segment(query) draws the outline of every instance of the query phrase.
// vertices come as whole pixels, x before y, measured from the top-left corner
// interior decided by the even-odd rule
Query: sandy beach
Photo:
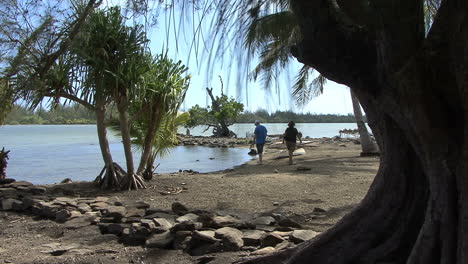
[[[188,172],[156,175],[148,184],[148,189],[126,192],[104,191],[95,188],[91,183],[83,182],[43,186],[47,189],[47,194],[57,197],[104,197],[123,203],[142,201],[154,208],[169,210],[174,202],[179,202],[191,210],[199,210],[228,215],[258,215],[275,213],[289,216],[306,228],[318,232],[324,232],[358,204],[366,193],[376,173],[379,163],[379,157],[359,157],[360,145],[350,139],[322,139],[309,139],[307,143],[301,146],[305,150],[305,154],[294,157],[294,165],[288,165],[287,158],[277,158],[287,153],[283,144],[271,144],[267,146],[263,165],[258,165],[255,159],[236,168],[218,172],[203,174]],[[0,211],[0,218],[2,225],[0,232],[0,259],[5,263],[169,263],[209,263],[199,256],[192,256],[180,250],[149,249],[141,246],[127,246],[119,242],[115,235],[103,235],[95,225],[74,228],[30,213],[20,213],[12,211]],[[250,254],[242,251],[216,253],[210,254],[210,263],[230,263]],[[247,146],[243,146],[248,153]]]

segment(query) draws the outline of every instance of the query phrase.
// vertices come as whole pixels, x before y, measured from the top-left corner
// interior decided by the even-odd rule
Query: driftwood
[[[9,157],[8,155],[10,151],[5,151],[5,150],[4,146],[0,152],[0,179],[5,179],[6,177],[6,169],[8,162],[6,161],[10,158]]]

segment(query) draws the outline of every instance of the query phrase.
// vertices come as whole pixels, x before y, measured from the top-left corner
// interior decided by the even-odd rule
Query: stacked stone
[[[178,249],[197,256],[211,253],[227,251],[249,251],[253,254],[264,254],[291,247],[315,237],[318,233],[311,230],[304,230],[301,225],[290,218],[277,214],[241,217],[220,212],[216,213],[200,210],[190,210],[180,203],[173,203],[171,210],[157,209],[142,201],[134,202],[125,204],[105,197],[85,198],[54,197],[46,195],[46,189],[24,182],[18,182],[6,185],[0,185],[0,204],[2,210],[26,211],[64,224],[71,228],[78,228],[93,224],[97,225],[103,234],[113,234],[119,236],[122,243],[135,246],[141,245],[150,248]]]

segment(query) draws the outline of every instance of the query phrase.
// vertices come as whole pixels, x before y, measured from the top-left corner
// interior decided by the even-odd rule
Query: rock
[[[293,244],[286,240],[284,240],[284,241],[276,245],[275,248],[277,250],[282,250],[293,246]]]
[[[113,234],[119,236],[121,235],[124,229],[124,228],[128,228],[129,226],[124,224],[112,223],[107,226],[107,232],[111,234]]]
[[[11,198],[16,198],[17,196],[17,190],[14,188],[0,188],[0,197]]]
[[[10,178],[6,178],[4,179],[0,179],[0,185],[3,185],[12,183],[16,181],[15,179]]]
[[[131,234],[138,236],[142,236],[146,237],[150,235],[151,234],[151,230],[143,226],[139,223],[132,223],[130,229]]]
[[[46,193],[47,189],[43,187],[33,186],[29,188],[31,193],[34,195],[40,195]]]
[[[187,207],[178,202],[176,202],[171,205],[171,207],[173,212],[178,215],[183,215],[187,214],[189,210],[188,209]]]
[[[199,222],[185,221],[187,222],[178,223],[173,226],[170,230],[171,232],[184,231],[190,231],[199,230],[203,228],[203,224]]]
[[[110,205],[108,203],[102,202],[94,202],[96,203],[91,203],[90,205],[93,211],[102,211],[107,210]]]
[[[265,225],[257,225],[256,224],[255,229],[260,230],[267,232],[272,232],[276,230],[276,227],[275,226]]]
[[[55,215],[55,221],[60,222],[58,223],[63,223],[67,221],[71,215],[71,214],[68,210],[62,209],[63,210],[59,210]]]
[[[298,168],[295,170],[299,171],[309,171],[312,169],[308,167],[297,167]]]
[[[278,173],[280,172],[276,169],[275,168],[274,173]]]
[[[22,211],[28,208],[29,208],[27,203],[26,205],[23,201],[15,200],[14,202],[13,200],[12,206],[12,210],[17,211]]]
[[[139,217],[129,217],[127,218],[122,218],[122,222],[130,224],[133,223],[139,223],[141,222],[141,218]]]
[[[77,229],[88,226],[92,223],[91,222],[96,218],[90,217],[79,217],[77,218],[71,219],[67,221],[64,225],[67,229]]]
[[[285,218],[281,219],[278,223],[280,226],[289,227],[298,228],[302,228],[302,226],[298,223],[294,221],[289,218]]]
[[[189,221],[196,222],[198,219],[198,215],[191,213],[187,213],[189,214],[186,214],[177,218],[176,221],[176,223],[189,222]]]
[[[209,256],[203,256],[196,259],[195,258],[196,264],[205,264],[210,262],[214,260],[215,260],[215,256],[213,256],[207,255]]]
[[[155,225],[155,229],[154,232],[157,233],[163,233],[170,230],[173,226],[167,219],[163,218],[155,218],[151,221],[153,221]]]
[[[141,219],[140,221],[142,226],[147,228],[152,231],[156,229],[156,226],[154,222],[152,221],[154,220],[146,219]]]
[[[164,232],[166,233],[159,234],[155,234],[149,237],[146,241],[145,246],[149,248],[169,248],[174,240],[174,236],[169,232]]]
[[[71,178],[66,178],[59,183],[64,184],[72,183],[73,182]]]
[[[315,207],[313,211],[315,213],[325,213],[326,211],[326,210],[321,208]]]
[[[170,222],[172,224],[176,223],[175,222],[175,216],[173,214],[169,214],[164,212],[156,212],[145,216],[143,217],[146,219],[163,218]]]
[[[254,225],[266,225],[266,226],[270,225],[274,225],[276,222],[276,220],[271,216],[261,216],[263,217],[259,217],[254,219],[253,220],[249,222]]]
[[[95,198],[95,201],[98,202],[106,202],[110,199],[107,197],[101,197],[99,196]]]
[[[116,222],[120,222],[127,214],[127,211],[125,207],[121,206],[110,206],[101,212],[103,216],[113,217],[116,221]]]
[[[243,237],[242,237],[245,246],[259,246],[262,237],[265,233],[264,231],[258,230],[248,230],[243,232]]]
[[[13,204],[15,203],[22,202],[20,201],[15,199],[9,198],[5,198],[7,199],[2,199],[0,203],[2,211],[3,210],[12,210],[13,208]]]
[[[267,233],[262,236],[261,241],[260,243],[261,247],[274,247],[285,240],[283,237],[278,234],[274,233]]]
[[[84,213],[91,212],[92,210],[92,209],[88,204],[84,203],[79,203],[77,206],[77,208],[80,212],[84,214]]]
[[[251,255],[263,255],[272,254],[276,252],[277,250],[275,248],[271,247],[264,247],[266,248],[262,248],[251,253]]]
[[[217,216],[213,217],[213,223],[217,228],[224,227],[232,227],[237,226],[242,223],[241,222],[240,219],[237,218],[230,215],[226,215],[228,216]]]
[[[320,233],[310,230],[294,230],[289,239],[291,241],[297,244],[297,243],[301,243],[303,242],[311,239],[318,235]]]
[[[211,231],[210,230],[206,231],[194,231],[192,235],[192,241],[196,241],[196,243],[201,243],[201,242],[205,243],[209,243],[212,244],[220,241],[219,239],[215,238],[215,231]]]
[[[141,217],[145,216],[145,210],[143,209],[134,208],[124,207],[126,208],[126,212],[125,216],[126,218],[131,217]]]
[[[279,206],[279,203],[277,202],[273,202],[274,207],[275,206]]]
[[[9,187],[15,188],[20,187],[30,187],[35,186],[31,183],[26,181],[16,181],[11,183],[10,182]]]
[[[189,246],[191,239],[192,232],[190,231],[179,231],[175,233],[175,238],[173,243],[174,249],[181,250],[185,250],[189,248]]]
[[[242,240],[243,235],[242,231],[239,230],[234,228],[229,227],[225,227],[223,228],[217,229],[215,232],[215,237],[221,239],[222,239],[223,248],[227,251],[238,251],[244,245],[243,238]]]

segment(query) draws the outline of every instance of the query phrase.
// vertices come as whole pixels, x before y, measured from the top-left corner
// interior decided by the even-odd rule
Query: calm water
[[[338,131],[344,129],[353,129],[357,128],[356,123],[297,123],[296,128],[302,133],[304,137],[308,136],[312,138],[331,137],[337,136],[339,134]],[[240,137],[245,138],[247,133],[252,134],[255,128],[254,123],[250,124],[234,124],[229,128],[236,133]],[[269,134],[283,134],[287,127],[287,123],[273,123],[269,124],[267,123],[262,124],[267,128]],[[211,129],[207,131],[203,132],[206,127],[199,126],[192,129],[190,129],[191,135],[198,136],[200,135],[207,136],[213,135]],[[186,130],[180,127],[179,133],[185,134]]]
[[[7,150],[11,150],[9,163],[7,169],[7,176],[19,180],[25,180],[37,184],[55,183],[69,177],[75,181],[84,180],[93,180],[104,166],[100,152],[95,125],[22,125],[20,126],[0,126],[0,148],[4,146]],[[170,155],[157,161],[160,165],[157,170],[158,173],[172,172],[189,169],[204,172],[208,172],[226,169],[242,164],[251,159],[247,154],[246,149],[229,148],[214,148],[195,146],[178,146],[173,149]],[[331,137],[337,135],[339,130],[345,128],[355,128],[356,124],[298,124],[297,128],[306,136],[315,137]],[[114,160],[120,164],[125,165],[124,151],[120,139],[111,132],[109,134],[110,146]],[[240,137],[245,137],[246,132],[252,133],[254,124],[236,124],[231,127]],[[270,134],[279,134],[284,132],[286,124],[265,124]],[[200,135],[204,128],[198,127],[191,130],[192,135]],[[139,153],[135,153],[135,161],[139,161]],[[203,135],[210,135],[212,132],[207,132]],[[183,128],[180,132],[186,132]]]

